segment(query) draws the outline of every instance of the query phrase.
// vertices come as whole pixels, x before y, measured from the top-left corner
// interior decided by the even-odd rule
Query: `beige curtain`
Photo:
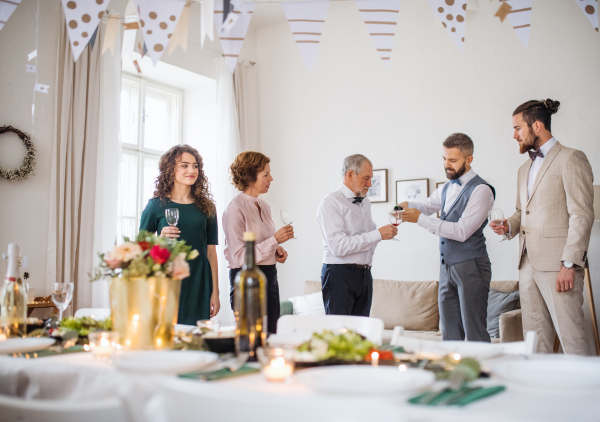
[[[248,61],[238,61],[234,74],[234,87],[236,106],[238,115],[241,149],[243,151],[254,150],[259,151],[258,104],[258,94],[255,64]]]
[[[48,261],[46,287],[50,291],[54,282],[73,282],[75,286],[72,309],[77,309],[91,306],[91,297],[92,287],[87,274],[93,265],[94,221],[96,186],[96,168],[99,125],[100,83],[100,58],[102,34],[102,25],[99,25],[94,49],[87,47],[74,64],[65,22],[63,17],[61,24],[55,92],[56,96],[56,124],[51,167],[48,251]]]

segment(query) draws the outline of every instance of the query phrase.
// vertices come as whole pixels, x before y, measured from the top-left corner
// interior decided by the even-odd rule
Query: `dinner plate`
[[[565,356],[561,359],[551,358],[543,358],[501,363],[496,365],[492,369],[492,375],[521,385],[545,390],[578,391],[600,391],[600,362],[586,358],[570,358]]]
[[[494,344],[485,342],[447,341],[432,341],[422,340],[411,337],[402,337],[400,344],[407,350],[417,353],[422,353],[433,356],[431,358],[439,358],[450,353],[458,353],[463,357],[467,357],[479,359],[488,359],[499,355],[503,353],[503,346],[500,344]]]
[[[114,365],[117,369],[129,372],[144,373],[178,374],[197,371],[210,365],[218,360],[218,356],[216,353],[201,351],[141,351],[137,352],[127,352],[115,359]]]
[[[0,354],[25,353],[32,352],[45,349],[51,346],[55,343],[55,340],[50,338],[35,338],[10,338],[0,342]]]
[[[288,334],[272,334],[267,338],[267,342],[269,346],[276,347],[296,347],[300,345],[306,341],[312,339],[312,333],[307,333],[302,334],[300,333],[292,333]]]
[[[420,369],[407,368],[401,372],[397,366],[331,366],[306,369],[298,372],[296,376],[298,382],[309,386],[317,392],[331,394],[385,394],[409,392],[420,390],[430,386],[436,381],[433,373]]]

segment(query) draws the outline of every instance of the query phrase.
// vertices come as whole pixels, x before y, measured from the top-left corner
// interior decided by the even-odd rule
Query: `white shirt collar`
[[[463,186],[471,180],[476,176],[476,174],[472,168],[471,169],[460,177],[459,176],[459,180],[462,186]]]
[[[540,147],[540,152],[544,155],[544,159],[545,158],[552,147],[556,144],[557,140],[553,137],[550,139]]]
[[[339,189],[346,198],[351,199],[355,198],[356,196],[357,195],[353,192],[342,182],[339,187]]]

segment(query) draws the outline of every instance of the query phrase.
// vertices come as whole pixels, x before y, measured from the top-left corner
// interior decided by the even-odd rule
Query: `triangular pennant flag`
[[[599,23],[598,12],[598,0],[575,0],[576,2],[587,17],[590,22],[597,32],[598,30]]]
[[[464,52],[464,47],[466,20],[467,0],[428,0],[429,3],[434,10],[438,18],[450,36],[461,52]]]
[[[206,36],[212,41],[214,40],[214,23],[213,19],[214,11],[214,0],[203,0],[201,3],[201,45],[202,49]]]
[[[102,49],[102,53],[103,55],[109,48],[113,56],[116,40],[117,34],[118,36],[120,15],[116,14],[115,15],[111,14],[109,16],[106,28],[106,32],[104,37]]]
[[[255,2],[244,2],[246,13],[235,9],[233,13],[237,16],[237,20],[229,32],[223,31],[223,1],[216,1],[214,4],[214,24],[217,31],[225,58],[232,73],[233,73],[250,23],[255,6]]]
[[[511,8],[507,15],[510,23],[512,25],[524,47],[527,48],[529,40],[532,11],[532,6],[533,0],[505,0]]]
[[[390,60],[399,13],[400,0],[354,0],[357,6],[373,42],[383,62],[387,65]]]
[[[96,27],[96,29],[93,34],[91,38],[89,43],[91,47],[92,51],[94,48],[97,36],[98,31],[98,27]]]
[[[280,2],[280,4],[285,14],[301,54],[308,69],[312,70],[315,62],[326,17],[329,5],[329,0],[324,1]]]
[[[143,36],[154,65],[159,61],[169,42],[169,40],[176,27],[183,9],[186,3],[186,0],[137,0],[140,22]]]
[[[188,33],[189,23],[190,7],[190,3],[187,3],[183,9],[179,21],[171,38],[169,45],[169,55],[174,51],[177,45],[181,45],[182,49],[187,52]]]
[[[63,9],[67,25],[67,30],[69,37],[74,61],[76,61],[90,40],[96,29],[108,5],[109,0],[98,0],[94,1],[78,0],[62,0]]]
[[[2,29],[10,17],[17,7],[21,2],[21,0],[0,0],[0,31]]]

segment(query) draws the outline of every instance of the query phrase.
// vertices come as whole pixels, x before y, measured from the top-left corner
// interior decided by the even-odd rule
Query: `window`
[[[124,73],[122,80],[120,112],[120,136],[122,148],[119,198],[120,216],[118,223],[118,238],[125,236],[133,238],[137,235],[142,211],[153,196],[155,180],[158,174],[158,165],[161,155],[174,145],[181,143],[181,129],[183,93],[179,90]]]

